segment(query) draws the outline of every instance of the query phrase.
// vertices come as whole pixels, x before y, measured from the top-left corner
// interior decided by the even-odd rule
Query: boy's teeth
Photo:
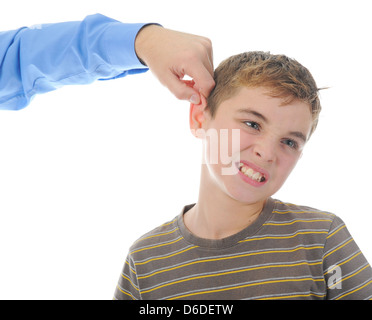
[[[260,178],[261,174],[257,172],[253,174],[252,178],[256,180],[258,180]]]
[[[262,173],[256,172],[251,168],[246,166],[242,163],[239,163],[239,167],[240,171],[250,178],[259,182],[264,182],[265,180],[265,176],[260,174]]]

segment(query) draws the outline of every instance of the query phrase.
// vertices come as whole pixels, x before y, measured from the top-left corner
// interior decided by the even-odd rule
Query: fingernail
[[[199,95],[195,94],[193,94],[190,99],[189,101],[194,104],[198,104],[200,103],[200,99]]]

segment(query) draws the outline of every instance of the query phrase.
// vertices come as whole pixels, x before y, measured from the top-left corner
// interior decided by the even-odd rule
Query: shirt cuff
[[[126,70],[131,69],[148,69],[146,65],[139,59],[135,51],[135,42],[137,35],[141,29],[149,25],[156,24],[154,23],[135,23],[131,24],[118,22],[111,25],[105,32],[105,36],[106,40],[105,43],[107,55],[110,63],[116,68],[122,68]]]

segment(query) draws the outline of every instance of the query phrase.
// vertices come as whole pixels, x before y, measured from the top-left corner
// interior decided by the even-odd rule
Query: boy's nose
[[[270,142],[266,140],[262,141],[261,141],[255,145],[254,150],[254,155],[259,158],[260,158],[261,161],[269,162],[273,162],[275,159],[276,155],[275,146]]]

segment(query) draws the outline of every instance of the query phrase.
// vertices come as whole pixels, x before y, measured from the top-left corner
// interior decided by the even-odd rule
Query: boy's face
[[[221,129],[228,129],[228,153],[232,156],[230,164],[226,165],[226,161],[221,161],[221,151],[222,140],[219,141],[219,161],[211,161],[211,153],[215,147],[209,138],[204,139],[204,154],[205,174],[201,181],[201,188],[213,192],[217,196],[216,192],[221,192],[238,201],[246,204],[264,201],[278,191],[294,168],[302,153],[303,148],[309,136],[312,120],[309,105],[296,100],[289,104],[282,106],[282,99],[268,96],[264,88],[247,88],[243,87],[234,97],[224,101],[219,105],[213,120],[208,111],[200,107],[192,106],[190,117],[192,128],[222,132]],[[223,174],[222,167],[235,166],[234,174]],[[240,133],[240,141],[236,141],[236,135],[233,134],[233,130]]]

